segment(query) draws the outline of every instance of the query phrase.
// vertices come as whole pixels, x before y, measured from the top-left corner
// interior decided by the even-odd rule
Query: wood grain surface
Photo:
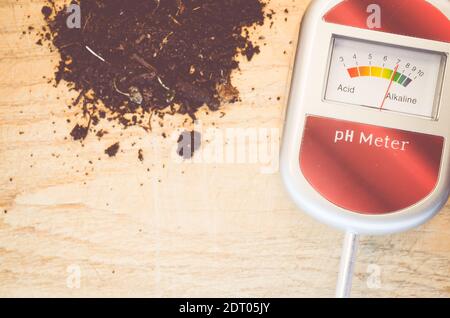
[[[156,123],[151,134],[139,128],[123,129],[108,127],[109,134],[100,140],[91,134],[83,145],[66,138],[79,116],[75,110],[69,110],[67,104],[74,95],[62,85],[56,88],[49,82],[59,56],[36,44],[36,36],[21,33],[31,25],[38,29],[44,22],[40,13],[42,2],[37,0],[0,0],[0,186],[0,296],[63,296],[68,297],[93,296],[210,297],[324,297],[333,296],[343,234],[317,222],[297,209],[287,195],[278,173],[263,172],[262,163],[198,162],[179,162],[174,155],[178,128],[183,127],[181,116],[167,117],[163,128]],[[358,257],[353,293],[354,297],[450,297],[450,205],[445,209],[428,224],[407,233],[383,237],[363,237]],[[242,101],[222,108],[227,115],[201,113],[200,118],[204,130],[213,127],[222,132],[235,128],[270,129],[281,130],[300,22],[309,0],[272,0],[270,7],[277,11],[272,28],[267,24],[254,32],[255,39],[263,35],[261,53],[251,63],[243,62],[233,78],[241,93]],[[116,158],[107,158],[103,149],[118,141],[122,147]],[[143,149],[145,160],[141,163],[137,157],[138,149]]]

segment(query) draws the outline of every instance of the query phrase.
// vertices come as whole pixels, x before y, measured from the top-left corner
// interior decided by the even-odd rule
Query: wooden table
[[[176,129],[182,126],[182,116],[167,118],[163,129],[156,123],[152,134],[138,128],[125,130],[110,128],[109,134],[100,140],[91,134],[83,146],[66,138],[79,114],[65,106],[73,95],[62,84],[58,89],[47,83],[57,62],[57,54],[37,45],[35,36],[21,34],[30,25],[42,27],[41,0],[0,0],[0,7],[0,75],[0,209],[0,296],[123,296],[226,297],[241,296],[270,297],[333,296],[343,234],[319,223],[297,209],[287,195],[278,173],[266,173],[259,164],[218,162],[180,163],[175,157]],[[450,205],[425,226],[407,233],[385,237],[363,237],[359,253],[353,295],[359,297],[450,296]],[[222,119],[220,113],[200,116],[205,137],[209,127],[221,132],[238,128],[248,128],[252,131],[279,131],[282,125],[299,24],[309,0],[276,0],[270,5],[276,12],[273,28],[266,26],[258,29],[254,36],[264,36],[262,51],[251,63],[243,62],[233,79],[241,92],[242,102],[224,107],[225,115]],[[116,158],[107,158],[103,149],[119,140],[121,149]],[[139,148],[144,150],[144,163],[136,159]],[[162,138],[163,131],[170,137]]]

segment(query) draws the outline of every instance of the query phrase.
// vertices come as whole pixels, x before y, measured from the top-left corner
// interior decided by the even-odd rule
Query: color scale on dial
[[[445,60],[445,55],[440,53],[354,39],[338,37],[334,38],[328,78],[325,96],[325,100],[380,109],[384,111],[391,111],[424,117],[432,119],[436,117]]]

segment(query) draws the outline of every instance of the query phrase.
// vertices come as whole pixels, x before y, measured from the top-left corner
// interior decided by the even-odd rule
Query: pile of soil
[[[71,2],[81,7],[81,23],[79,28],[69,28],[67,22],[72,13],[65,7],[57,7],[52,0],[47,0],[42,10],[49,31],[41,33],[40,45],[46,42],[57,49],[61,58],[54,78],[57,84],[64,81],[80,94],[69,106],[81,108],[89,123],[76,124],[70,135],[76,140],[84,140],[89,133],[91,125],[97,125],[101,118],[118,121],[124,126],[140,125],[145,128],[144,116],[163,110],[188,115],[194,120],[199,108],[206,105],[211,111],[217,111],[224,102],[235,102],[238,98],[238,90],[231,85],[230,74],[239,67],[237,57],[240,53],[249,60],[259,52],[259,47],[253,44],[249,37],[249,30],[253,27],[264,23],[264,4],[262,0],[82,0]],[[113,147],[111,154],[119,148]]]

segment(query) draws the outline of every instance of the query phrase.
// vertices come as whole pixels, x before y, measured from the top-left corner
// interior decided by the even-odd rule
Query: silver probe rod
[[[342,253],[340,263],[340,267],[336,290],[336,298],[346,298],[350,297],[352,285],[352,281],[354,269],[355,262],[358,246],[358,235],[354,233],[350,232],[346,232],[345,235]]]

